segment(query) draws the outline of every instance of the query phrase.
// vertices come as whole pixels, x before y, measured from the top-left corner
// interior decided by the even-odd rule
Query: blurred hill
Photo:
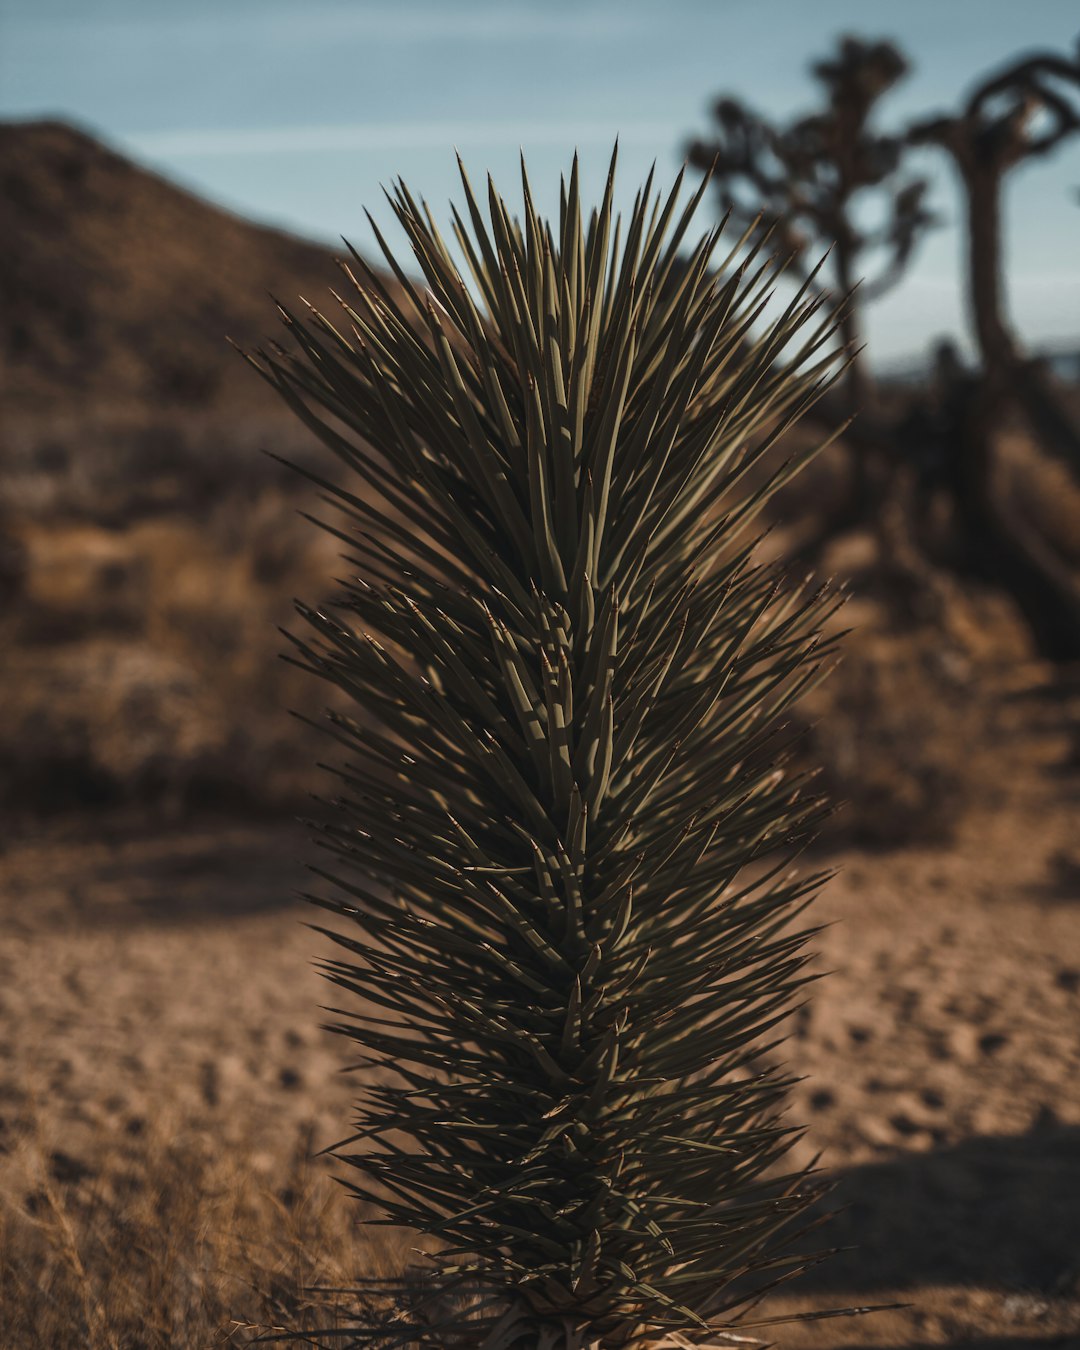
[[[270,294],[294,301],[301,294],[321,303],[342,277],[328,249],[230,214],[129,161],[71,124],[51,122],[0,124],[0,248],[6,264],[0,275],[0,490],[10,511],[63,511],[115,522],[139,510],[210,497],[236,486],[236,475],[267,479],[260,448],[294,459],[310,453],[315,442],[226,343],[229,336],[244,347],[261,342],[278,327]]]
[[[59,121],[0,125],[0,251],[11,264],[0,275],[0,391],[8,416],[29,418],[203,412],[227,417],[267,408],[263,389],[225,347],[225,334],[246,345],[261,339],[274,325],[266,294],[322,296],[339,275],[329,252],[319,246],[236,217],[137,166],[71,125]]]
[[[297,460],[311,452],[315,441],[225,342],[257,343],[276,330],[270,293],[322,299],[341,276],[325,248],[240,219],[140,168],[71,125],[46,122],[0,125],[0,509],[0,681],[9,715],[0,731],[0,803],[31,813],[133,804],[157,814],[212,804],[278,809],[311,783],[311,746],[284,710],[305,705],[305,681],[276,658],[293,593],[318,596],[336,569],[337,546],[297,518],[296,508],[313,504],[295,479],[258,452],[266,448]]]

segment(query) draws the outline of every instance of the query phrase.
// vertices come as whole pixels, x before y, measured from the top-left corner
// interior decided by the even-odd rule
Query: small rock
[[[217,1064],[212,1060],[207,1059],[200,1066],[200,1086],[203,1099],[207,1106],[212,1108],[217,1106],[220,1101],[220,1076]]]
[[[1000,1049],[1008,1043],[1008,1036],[1000,1033],[987,1033],[980,1036],[978,1040],[978,1048],[982,1055],[987,1056],[995,1055]]]
[[[49,1169],[51,1174],[56,1181],[65,1185],[77,1185],[82,1181],[94,1176],[95,1172],[79,1159],[60,1150],[53,1150],[49,1156]]]
[[[968,1023],[962,1022],[949,1030],[940,1046],[939,1057],[945,1059],[955,1058],[963,1062],[969,1062],[978,1058],[979,1046],[979,1037],[975,1028]]]
[[[1006,1316],[1019,1320],[1038,1319],[1046,1316],[1049,1310],[1049,1304],[1044,1300],[1028,1294],[1011,1294],[1004,1298],[1002,1308]]]
[[[1049,1104],[1041,1103],[1033,1118],[1031,1126],[1032,1130],[1044,1130],[1057,1128],[1061,1122],[1057,1113]]]
[[[889,1123],[877,1117],[869,1117],[860,1121],[858,1127],[860,1133],[866,1142],[880,1149],[893,1150],[897,1148],[897,1140]]]
[[[23,1207],[29,1215],[35,1216],[44,1211],[48,1206],[48,1196],[44,1191],[36,1190],[26,1194],[23,1201]]]

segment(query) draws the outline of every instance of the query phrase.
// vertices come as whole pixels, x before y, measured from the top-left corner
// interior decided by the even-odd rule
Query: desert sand
[[[318,915],[292,898],[312,850],[299,826],[189,824],[152,837],[115,820],[26,834],[0,858],[0,909],[4,931],[0,969],[0,1241],[8,1245],[0,1303],[13,1345],[85,1343],[41,1338],[43,1298],[72,1297],[95,1345],[208,1345],[249,1336],[242,1326],[295,1318],[306,1284],[397,1265],[408,1248],[406,1239],[354,1232],[355,1207],[331,1181],[334,1164],[310,1156],[345,1134],[356,1077],[341,1073],[349,1047],[317,1026],[331,991],[311,967],[325,941],[304,924]],[[830,857],[841,869],[817,902],[822,979],[793,1023],[786,1058],[800,1076],[790,1118],[809,1127],[797,1150],[837,1176],[841,1212],[818,1245],[853,1245],[756,1312],[902,1302],[904,1309],[751,1333],[791,1346],[1080,1346],[1080,836],[1076,833],[1077,778],[1061,763],[1069,747],[1028,708],[1013,742],[1002,744],[1001,787],[947,844],[883,853],[846,848]]]

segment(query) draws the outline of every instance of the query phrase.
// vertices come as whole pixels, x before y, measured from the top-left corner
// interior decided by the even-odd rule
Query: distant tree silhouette
[[[780,129],[729,95],[716,100],[713,111],[716,127],[712,136],[695,140],[687,151],[692,166],[712,174],[724,210],[758,238],[768,230],[804,280],[817,257],[829,247],[830,301],[840,310],[841,336],[852,358],[845,382],[847,412],[866,411],[872,392],[864,361],[857,354],[862,341],[861,306],[885,293],[900,280],[920,238],[933,219],[925,206],[927,181],[901,173],[906,144],[902,136],[880,134],[871,124],[879,99],[907,73],[909,63],[894,43],[844,36],[833,56],[813,63],[810,70],[823,88],[827,106]],[[856,219],[858,199],[885,200],[883,219],[869,229]],[[885,255],[880,271],[851,294],[871,254]]]
[[[911,145],[937,145],[947,152],[956,167],[965,198],[967,221],[967,291],[971,320],[988,385],[1000,399],[1016,398],[1044,447],[1065,457],[1080,476],[1080,432],[1064,410],[1042,365],[1027,359],[1007,317],[1002,260],[1002,200],[1005,177],[1023,163],[1050,155],[1070,136],[1080,132],[1080,44],[1073,58],[1045,52],[1021,57],[977,86],[959,113],[934,116],[913,126],[907,136]]]
[[[1006,176],[1017,166],[1048,155],[1080,128],[1080,57],[1041,52],[1019,58],[978,85],[958,114],[928,117],[898,134],[883,134],[873,125],[878,102],[908,71],[908,62],[894,43],[844,36],[833,55],[810,66],[825,96],[825,107],[779,128],[729,95],[714,103],[714,134],[689,146],[690,163],[713,176],[721,205],[757,242],[766,234],[791,257],[795,275],[810,280],[812,264],[831,245],[828,263],[811,282],[837,312],[843,342],[852,356],[840,405],[823,403],[825,415],[836,421],[857,411],[859,419],[844,438],[852,463],[851,492],[806,550],[812,555],[831,536],[851,526],[871,527],[878,536],[880,565],[896,568],[921,533],[919,515],[938,492],[949,501],[954,534],[950,556],[1010,592],[1022,610],[1042,651],[1053,658],[1080,659],[1080,587],[1035,527],[1018,517],[996,471],[994,449],[1006,410],[1021,408],[1039,444],[1067,459],[1080,478],[1080,435],[1043,364],[1027,358],[1007,318],[1002,271],[1002,197]],[[863,307],[900,281],[925,231],[936,221],[927,204],[927,180],[906,171],[905,155],[935,145],[948,152],[959,173],[966,205],[968,307],[981,361],[973,371],[964,371],[950,348],[939,354],[935,393],[926,392],[898,417],[877,400],[864,361],[859,358]],[[868,228],[866,205],[877,213],[877,224]],[[865,269],[877,264],[877,275],[863,281]]]
[[[1005,177],[1021,164],[1049,155],[1080,128],[1080,47],[1075,57],[1038,53],[1018,59],[980,84],[957,115],[937,115],[913,126],[907,136],[911,145],[938,145],[949,154],[957,170],[965,197],[967,234],[967,301],[982,366],[976,379],[957,386],[956,415],[950,431],[950,453],[942,479],[953,501],[954,519],[967,539],[973,562],[987,575],[1011,593],[1020,605],[1044,654],[1061,659],[1080,659],[1080,586],[1038,531],[1016,513],[995,472],[994,446],[1004,415],[1014,405],[1022,411],[1039,445],[1065,459],[1080,478],[1080,435],[1042,362],[1027,359],[1008,319],[1004,292],[1002,202]]]

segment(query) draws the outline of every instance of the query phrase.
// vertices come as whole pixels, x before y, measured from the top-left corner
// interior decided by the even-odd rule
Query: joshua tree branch
[[[1078,56],[1072,59],[1065,58],[1055,53],[1044,53],[1032,55],[1007,68],[985,81],[971,95],[962,115],[966,119],[981,116],[986,104],[999,94],[1013,92],[1020,86],[1027,86],[1042,95],[1047,92],[1042,82],[1043,77],[1055,78],[1067,83],[1075,83],[1080,75],[1080,44],[1078,44]]]

